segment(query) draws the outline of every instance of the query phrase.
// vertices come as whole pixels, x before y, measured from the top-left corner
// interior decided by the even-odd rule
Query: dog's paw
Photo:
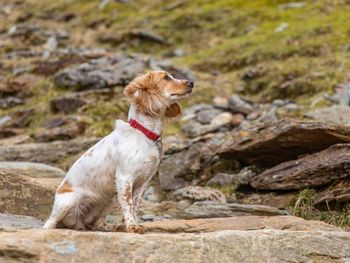
[[[144,234],[145,232],[145,228],[141,225],[128,225],[130,226],[126,226],[125,231],[125,232],[129,233],[133,233]]]

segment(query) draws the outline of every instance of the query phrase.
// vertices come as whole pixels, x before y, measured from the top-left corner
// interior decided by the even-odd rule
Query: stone
[[[323,186],[350,176],[350,144],[337,144],[323,151],[294,160],[282,163],[261,173],[252,179],[250,183],[255,189],[266,190],[287,190],[317,187]]]
[[[218,151],[219,156],[236,159],[245,163],[254,164],[270,167],[279,163],[295,159],[300,155],[312,153],[323,150],[337,143],[345,143],[350,142],[350,127],[329,124],[327,123],[300,121],[291,119],[277,122],[271,122],[255,126],[249,129],[231,133],[233,134],[226,141]]]
[[[318,109],[310,112],[306,113],[306,117],[314,119],[321,122],[338,124],[339,125],[346,125],[350,126],[350,108],[349,106],[339,105],[331,105],[333,106]]]
[[[328,187],[316,193],[313,197],[315,201],[315,205],[316,204],[327,202],[338,202],[336,203],[348,202],[350,199],[350,179],[349,177]]]
[[[214,97],[213,101],[213,105],[215,108],[227,110],[229,109],[229,102],[228,98],[224,97],[223,97],[218,96]]]
[[[74,154],[77,154],[87,149],[96,143],[99,140],[95,138],[90,138],[86,139],[82,138],[83,139],[75,139],[68,141],[57,141],[45,143],[28,143],[16,145],[4,145],[0,146],[0,161],[21,161],[40,162],[48,164],[54,164],[63,158],[67,157]]]
[[[16,94],[21,97],[27,96],[31,95],[33,87],[38,81],[38,78],[33,75],[21,75],[21,76],[11,79],[8,81],[7,85],[0,89],[0,94]]]
[[[43,220],[47,218],[51,210],[54,198],[55,189],[46,185],[38,183],[37,181],[32,181],[29,177],[18,174],[14,171],[7,169],[0,169],[0,210],[3,213],[7,213],[23,215],[32,216]]]
[[[55,113],[59,112],[67,114],[71,113],[76,112],[79,108],[87,103],[86,101],[80,98],[71,96],[72,97],[70,97],[64,96],[66,97],[61,97],[52,99],[50,102],[51,111],[54,113]]]
[[[181,67],[181,68],[174,65],[171,60],[156,60],[151,58],[149,61],[149,68],[152,70],[163,70],[168,72],[176,78],[179,79],[183,79],[195,81],[195,77],[191,71],[187,68]]]
[[[50,129],[62,126],[68,123],[68,118],[63,115],[61,116],[56,116],[48,119],[44,122],[43,127],[46,128]]]
[[[197,121],[201,123],[202,124],[209,124],[212,120],[214,118],[219,115],[222,111],[217,109],[213,109],[208,109],[197,112],[196,117]]]
[[[178,136],[168,136],[163,139],[162,140],[164,154],[168,155],[169,154],[174,154],[174,153],[182,151],[190,147],[193,143],[189,140],[183,139]]]
[[[241,113],[247,115],[254,111],[252,104],[246,100],[241,97],[237,95],[232,95],[229,99],[229,106],[230,110],[234,113]]]
[[[222,144],[223,138],[219,135],[205,142],[199,142],[192,145],[187,149],[173,154],[162,160],[158,170],[159,180],[159,187],[163,190],[175,190],[192,185],[196,185],[200,181],[206,179],[209,167],[215,155],[215,150]]]
[[[245,120],[245,116],[244,115],[240,113],[235,113],[237,114],[233,114],[231,121],[231,125],[234,127],[238,126]]]
[[[54,78],[55,85],[62,87],[76,89],[76,90],[93,89],[98,89],[120,85],[124,85],[127,83],[138,74],[143,73],[147,65],[147,61],[141,57],[135,56],[129,56],[119,54],[92,60],[88,62],[67,68],[57,73]]]
[[[181,218],[189,219],[200,218],[205,218],[226,217],[248,215],[261,215],[266,216],[281,215],[285,215],[289,214],[284,210],[280,210],[274,207],[265,206],[261,205],[247,205],[243,204],[231,203],[224,204],[216,202],[210,201],[202,201],[200,202],[196,202],[191,205],[187,207],[182,211]]]
[[[33,138],[38,142],[49,142],[59,140],[70,140],[74,138],[75,138],[83,133],[85,129],[84,125],[80,123],[71,123],[71,124],[54,128],[50,129],[48,129],[42,128],[38,130],[33,134]]]
[[[16,97],[12,96],[10,96],[0,99],[0,108],[3,109],[7,109],[18,105],[22,105],[24,104],[24,100],[21,98]]]
[[[266,206],[275,207],[279,209],[283,209],[288,208],[296,194],[296,193],[287,193],[265,192],[252,192],[250,193],[244,193],[244,195],[239,195],[241,196],[237,198],[237,202],[242,204],[257,205],[262,205]]]
[[[0,165],[0,171],[5,171],[9,170],[16,174],[16,175],[32,177],[37,178],[45,177],[46,178],[61,178],[61,179],[65,176],[65,172],[62,170],[58,168],[41,163],[27,162],[2,162],[1,160]]]
[[[198,112],[204,110],[208,110],[213,108],[210,104],[200,103],[201,104],[196,104],[185,109],[182,113],[182,120],[184,120],[184,121],[196,118],[197,111]]]
[[[9,233],[0,233],[0,261],[11,262],[19,261],[51,263],[62,262],[121,262],[125,261],[136,262],[140,261],[153,262],[274,262],[346,262],[350,256],[349,244],[350,240],[350,233],[342,231],[299,231],[271,230],[236,231],[228,230],[209,233],[183,233],[179,234],[153,233],[142,235],[123,233],[109,233],[66,230],[36,230],[32,229]]]
[[[112,44],[117,45],[124,43],[129,43],[134,41],[136,45],[139,42],[149,42],[159,44],[166,44],[167,42],[165,38],[160,35],[155,33],[155,32],[145,30],[135,29],[136,30],[132,30],[120,33],[106,34],[99,36],[99,40],[105,43],[107,42]]]
[[[219,186],[232,185],[234,190],[235,190],[240,187],[249,185],[249,183],[256,174],[257,173],[253,171],[247,167],[245,167],[238,173],[233,174],[221,173],[216,174],[216,175],[207,182],[207,186]]]
[[[18,135],[8,138],[0,139],[0,145],[10,145],[24,143],[28,143],[30,140],[30,136],[25,134],[20,134],[22,135]]]
[[[33,217],[20,215],[4,214],[0,214],[0,232],[14,232],[19,230],[20,229],[26,229],[41,228],[43,224],[44,223],[40,220]]]
[[[229,112],[222,112],[211,120],[209,124],[203,125],[199,123],[194,122],[190,122],[182,128],[185,133],[191,138],[197,137],[211,132],[214,132],[224,127],[229,127],[231,124],[233,115]]]
[[[301,218],[293,216],[234,216],[236,217],[218,218],[212,218],[184,220],[185,219],[175,220],[170,220],[154,222],[147,222],[143,224],[147,232],[174,233],[201,233],[230,230],[249,231],[265,229],[266,230],[272,229],[276,230],[295,231],[342,231],[341,229],[323,222],[310,220],[305,220]]]
[[[226,198],[224,194],[221,191],[207,187],[193,186],[189,186],[184,188],[176,190],[173,194],[174,197],[176,201],[182,200],[189,200],[193,202],[202,201],[212,201],[220,203],[226,203]]]
[[[9,128],[23,128],[28,126],[30,122],[34,112],[34,109],[30,108],[32,109],[26,109],[20,110],[13,112],[8,116],[5,117],[6,121],[5,122],[4,118],[0,119],[0,126]]]

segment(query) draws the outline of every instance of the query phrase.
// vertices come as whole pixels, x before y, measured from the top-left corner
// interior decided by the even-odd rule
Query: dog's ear
[[[170,105],[166,108],[165,115],[166,117],[171,118],[176,117],[181,114],[181,109],[178,103],[174,103]]]
[[[165,103],[150,73],[138,76],[125,88],[124,93],[128,98],[130,102],[134,104],[138,110],[143,112],[148,115],[152,116],[156,116],[161,114],[164,110],[166,104]]]

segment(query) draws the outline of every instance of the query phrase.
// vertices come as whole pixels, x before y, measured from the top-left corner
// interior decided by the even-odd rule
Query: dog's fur
[[[143,227],[137,222],[137,212],[148,184],[158,167],[162,153],[161,147],[147,137],[140,131],[132,127],[127,123],[117,119],[115,130],[91,148],[75,162],[56,191],[54,206],[51,214],[43,228],[56,228],[60,227],[84,230],[84,229],[113,231],[124,230],[128,232],[144,233]],[[179,80],[174,78],[168,73],[164,71],[154,71],[137,77],[125,88],[124,93],[128,98],[131,104],[128,118],[134,119],[148,129],[160,135],[162,131],[162,116],[175,117],[180,114],[180,108],[177,102],[191,94],[193,86],[193,82],[186,80]],[[105,223],[105,217],[115,206],[116,196],[122,211],[124,224],[120,226],[113,226]]]

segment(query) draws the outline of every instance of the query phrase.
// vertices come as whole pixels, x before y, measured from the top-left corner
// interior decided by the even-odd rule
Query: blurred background
[[[349,59],[350,49],[350,0],[281,1],[275,0],[203,0],[199,1],[121,0],[1,0],[0,8],[0,161],[7,161],[0,168],[20,176],[19,184],[41,198],[24,198],[18,189],[16,201],[0,204],[0,211],[45,219],[51,208],[54,190],[61,180],[64,173],[82,152],[112,130],[116,119],[126,119],[129,106],[122,93],[124,86],[139,73],[160,69],[169,71],[176,77],[196,80],[195,93],[182,103],[183,113],[182,118],[166,122],[164,137],[165,156],[159,171],[146,195],[146,204],[142,213],[145,221],[168,218],[192,218],[242,214],[294,214],[309,219],[320,219],[338,226],[349,226],[349,214],[350,186],[347,167],[349,159],[340,159],[348,153],[346,149],[328,148],[338,143],[350,142],[350,109]],[[302,158],[307,154],[311,154],[304,167],[295,167],[279,177],[279,182],[273,182],[274,166]],[[210,206],[206,201],[217,201],[227,204],[241,204],[244,208]],[[61,172],[49,173],[46,167],[38,167],[37,163],[53,166]],[[38,173],[44,169],[43,175],[32,178],[33,168]],[[269,206],[257,211],[248,205]],[[311,120],[321,121],[315,126],[308,124]],[[298,169],[308,171],[300,175]],[[308,123],[300,125],[300,119]]]

